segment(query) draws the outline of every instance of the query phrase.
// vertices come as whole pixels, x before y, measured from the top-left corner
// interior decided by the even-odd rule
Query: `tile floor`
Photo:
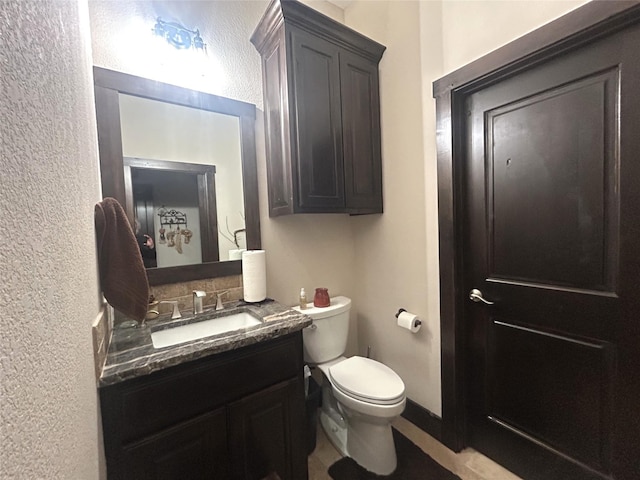
[[[436,461],[456,474],[463,480],[522,480],[518,477],[483,455],[471,449],[466,449],[459,453],[455,453],[405,419],[401,417],[394,422],[394,426],[409,439],[432,457]],[[318,424],[316,450],[308,457],[309,473],[309,480],[332,480],[327,472],[330,465],[339,459],[340,455],[331,444]]]

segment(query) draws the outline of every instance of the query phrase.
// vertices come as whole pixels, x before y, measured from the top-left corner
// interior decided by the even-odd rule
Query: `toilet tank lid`
[[[307,304],[307,309],[302,310],[297,306],[292,309],[305,314],[314,319],[319,319],[349,311],[351,306],[351,299],[343,296],[331,297],[329,307],[314,307],[312,302]]]

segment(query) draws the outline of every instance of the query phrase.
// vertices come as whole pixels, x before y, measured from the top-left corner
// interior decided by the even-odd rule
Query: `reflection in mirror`
[[[217,239],[210,239],[216,242],[218,248],[216,253],[204,261],[230,260],[239,259],[238,250],[246,249],[240,133],[240,126],[238,117],[128,95],[119,94],[123,157],[174,162],[181,164],[211,166],[215,168],[214,183],[207,186],[215,193],[212,214],[215,218],[217,226]],[[136,209],[140,201],[139,196],[144,194],[146,208],[154,208],[153,225],[147,225],[148,233],[155,242],[158,268],[201,263],[200,242],[200,225],[194,221],[199,217],[196,181],[195,175],[178,174],[180,166],[170,167],[165,165],[162,173],[145,174],[142,165],[135,169],[136,176],[132,178],[133,198]],[[187,230],[193,234],[187,248],[184,242],[177,245],[171,241],[160,243],[157,238],[163,227],[168,235],[178,227],[170,224],[162,226],[158,214],[160,208],[182,210],[176,206],[181,205],[188,210],[192,225]]]
[[[214,255],[210,255],[208,251],[203,252],[202,245],[208,245],[207,230],[202,231],[200,220],[201,212],[207,212],[209,198],[198,193],[198,184],[208,182],[210,187],[214,185],[215,168],[190,164],[128,158],[124,157],[125,183],[131,183],[132,202],[134,209],[136,235],[141,246],[141,251],[146,268],[160,268],[194,264],[198,264],[204,261],[214,261],[218,259],[218,250],[213,247]],[[215,190],[211,188],[213,208],[208,211],[215,210]],[[144,248],[145,238],[152,244],[154,248]],[[201,198],[206,202],[200,205]]]
[[[260,243],[255,146],[255,106],[250,104],[100,68],[94,67],[96,104],[103,196],[116,198],[124,207],[137,234],[147,269],[150,284],[154,285],[237,274],[241,273],[240,252],[244,249],[260,249]]]

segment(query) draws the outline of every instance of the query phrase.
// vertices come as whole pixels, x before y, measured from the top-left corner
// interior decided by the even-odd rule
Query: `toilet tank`
[[[303,330],[304,355],[305,362],[312,364],[320,364],[334,359],[342,355],[346,348],[349,325],[349,314],[351,306],[351,301],[348,297],[338,296],[331,298],[331,306],[322,308],[314,307],[312,303],[308,304],[308,309],[302,310],[298,307],[294,307],[294,309],[309,316],[313,319],[313,324]]]

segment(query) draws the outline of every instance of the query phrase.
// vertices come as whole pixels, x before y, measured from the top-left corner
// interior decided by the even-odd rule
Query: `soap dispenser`
[[[299,307],[302,311],[303,310],[307,308],[307,300],[306,293],[304,288],[301,288],[299,298]]]

